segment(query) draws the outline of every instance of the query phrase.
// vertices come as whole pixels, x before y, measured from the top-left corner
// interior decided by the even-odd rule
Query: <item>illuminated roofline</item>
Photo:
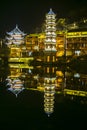
[[[16,26],[11,32],[5,32],[9,35],[12,35],[17,33],[18,34],[23,35],[27,35],[19,29],[17,23]]]
[[[50,12],[49,10],[48,15],[55,15],[55,14],[52,10],[52,8],[50,8]]]

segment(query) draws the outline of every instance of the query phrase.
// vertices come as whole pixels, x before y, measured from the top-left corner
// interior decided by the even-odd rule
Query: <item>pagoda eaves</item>
[[[21,35],[19,34],[23,35],[27,35],[25,33],[21,31],[18,27],[18,25],[16,25],[16,26],[11,32],[7,32],[8,35],[12,35],[16,34],[19,35],[17,34]]]

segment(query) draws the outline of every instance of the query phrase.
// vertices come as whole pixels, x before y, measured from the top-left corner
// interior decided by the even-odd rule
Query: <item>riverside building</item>
[[[25,43],[24,39],[25,35],[25,33],[21,31],[18,27],[18,25],[16,25],[16,26],[11,32],[7,32],[6,40],[6,44],[10,49],[10,56],[8,57],[22,57],[23,49]]]
[[[50,10],[46,15],[46,22],[45,27],[46,25],[45,34],[44,49],[44,62],[48,63],[51,62],[55,62],[56,60],[56,50],[57,52],[56,47],[56,17],[55,19],[56,16],[54,12],[53,12],[51,8]]]

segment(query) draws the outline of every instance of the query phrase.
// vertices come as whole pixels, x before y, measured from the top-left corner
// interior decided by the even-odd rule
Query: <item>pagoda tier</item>
[[[46,23],[45,36],[46,34],[45,43],[45,51],[56,51],[56,22],[55,24],[56,20],[55,16],[56,18],[56,16],[52,10],[51,8],[49,12],[48,13],[47,15],[46,13]]]
[[[19,45],[24,44],[24,37],[26,34],[19,29],[17,25],[16,26],[11,32],[7,32],[6,41],[7,46],[12,45],[10,44],[15,45]]]

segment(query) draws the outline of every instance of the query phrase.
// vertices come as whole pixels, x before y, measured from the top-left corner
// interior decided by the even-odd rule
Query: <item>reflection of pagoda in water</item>
[[[49,69],[47,66],[45,73],[46,75],[44,79],[44,108],[45,114],[46,112],[49,118],[50,114],[52,114],[54,110],[54,100],[55,96],[54,98],[55,90],[55,82],[56,76],[55,75],[55,71],[51,71],[53,70],[55,69],[53,69],[49,67]]]
[[[7,77],[6,82],[7,80],[7,84],[8,90],[15,94],[16,96],[17,97],[19,93],[25,89],[24,84],[24,79],[21,77],[24,76],[25,77],[24,73],[22,72],[22,68],[23,66],[18,65],[20,64],[9,64],[10,73],[9,74]]]
[[[51,8],[49,12],[48,13],[47,15],[46,13],[46,30],[45,31],[46,35],[45,42],[44,57],[44,61],[47,62],[55,62],[56,60],[56,22],[55,24],[56,19],[55,16],[56,16],[54,12],[53,12]]]
[[[9,70],[10,68],[9,73],[6,80],[7,86],[8,87],[10,87],[8,90],[12,91],[16,96],[22,91],[25,89],[28,89],[29,87],[33,88],[33,86],[36,87],[37,85],[37,79],[36,75],[33,75],[32,70],[34,68],[26,64],[9,64]]]
[[[12,80],[8,78],[7,81],[8,81],[7,85],[10,87],[7,89],[16,95],[16,98],[20,92],[24,90],[23,80],[22,82],[20,79],[16,79]]]
[[[52,82],[56,81],[55,80],[55,78],[45,78],[45,80],[44,78],[45,82],[44,95],[44,108],[45,114],[46,112],[49,117],[52,112],[53,114],[54,108],[54,100],[55,96],[54,98],[55,90],[55,86]]]

